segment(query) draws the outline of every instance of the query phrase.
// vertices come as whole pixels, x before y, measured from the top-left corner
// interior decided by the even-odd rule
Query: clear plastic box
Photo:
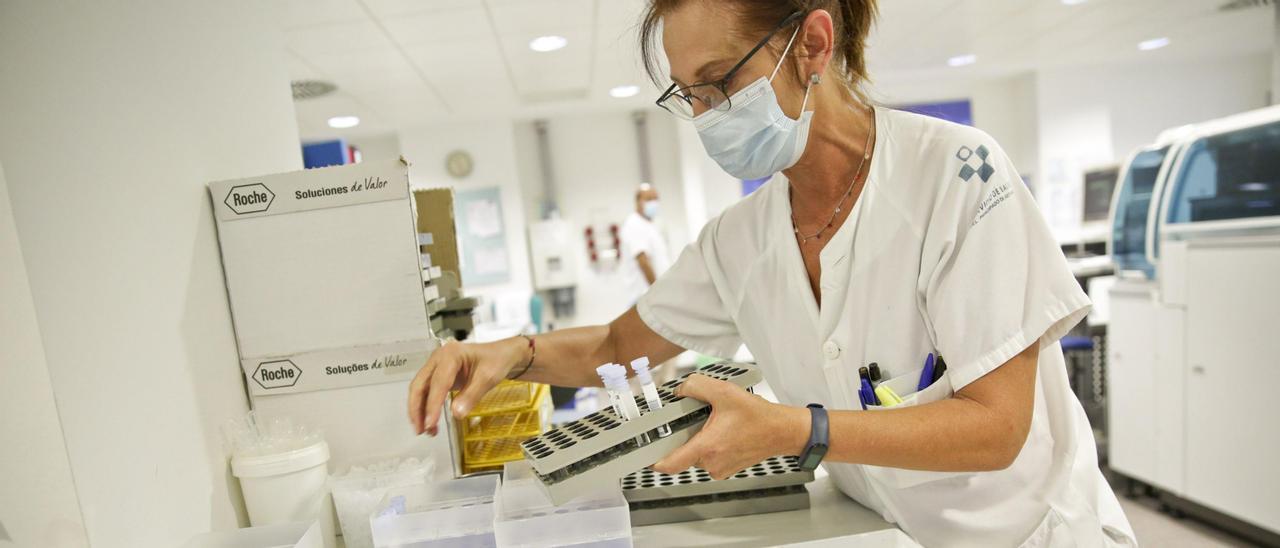
[[[375,511],[388,490],[428,483],[434,468],[434,462],[429,458],[405,457],[370,461],[349,468],[342,474],[331,475],[329,480],[345,546],[349,548],[369,548],[373,547],[370,526],[370,517]]]
[[[423,548],[440,546],[459,547],[494,547],[494,501],[500,478],[495,474],[481,476],[389,489],[370,519],[373,543],[376,548]]]
[[[522,460],[504,464],[503,481],[495,498],[494,535],[499,547],[585,546],[614,547],[632,547],[632,540],[629,507],[618,486],[572,500],[556,507],[539,487],[529,462]]]

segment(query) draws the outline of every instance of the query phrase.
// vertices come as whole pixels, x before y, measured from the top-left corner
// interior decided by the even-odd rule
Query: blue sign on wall
[[[346,164],[348,156],[346,140],[339,139],[337,140],[309,143],[302,145],[303,153],[304,167],[308,169]]]

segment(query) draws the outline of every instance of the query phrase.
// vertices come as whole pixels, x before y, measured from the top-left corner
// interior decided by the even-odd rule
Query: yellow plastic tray
[[[468,417],[479,417],[513,413],[535,408],[540,390],[546,385],[521,381],[504,380],[488,393],[468,415]]]
[[[465,466],[474,469],[479,469],[496,466],[523,458],[520,444],[525,439],[517,438],[498,438],[493,439],[465,442],[464,457]]]
[[[539,410],[531,410],[510,414],[485,416],[481,417],[469,417],[463,421],[463,440],[469,442],[499,438],[518,437],[524,438],[536,436],[541,433],[541,414]]]

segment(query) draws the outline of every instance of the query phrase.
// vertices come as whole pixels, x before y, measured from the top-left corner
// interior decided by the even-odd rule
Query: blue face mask
[[[658,216],[660,208],[658,200],[648,200],[643,203],[643,215],[650,220],[654,220]]]
[[[736,178],[747,180],[764,178],[795,165],[803,154],[813,113],[804,110],[811,87],[817,79],[811,78],[802,103],[800,119],[796,120],[788,118],[781,108],[771,82],[778,72],[796,34],[794,33],[772,74],[768,78],[762,77],[730,96],[730,109],[726,111],[709,110],[694,118],[694,125],[707,152],[725,171]]]

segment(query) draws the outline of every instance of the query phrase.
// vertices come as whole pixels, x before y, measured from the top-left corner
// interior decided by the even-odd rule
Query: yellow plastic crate
[[[539,410],[531,410],[510,414],[485,416],[481,417],[469,417],[463,421],[463,439],[468,442],[502,438],[517,437],[526,438],[535,436],[541,433],[541,419]]]
[[[478,405],[469,413],[467,417],[478,417],[505,414],[535,409],[540,391],[545,385],[521,381],[504,380],[482,398]]]
[[[523,458],[520,444],[525,440],[518,438],[497,438],[491,439],[465,442],[464,459],[464,466],[474,469],[500,466],[505,463]]]

